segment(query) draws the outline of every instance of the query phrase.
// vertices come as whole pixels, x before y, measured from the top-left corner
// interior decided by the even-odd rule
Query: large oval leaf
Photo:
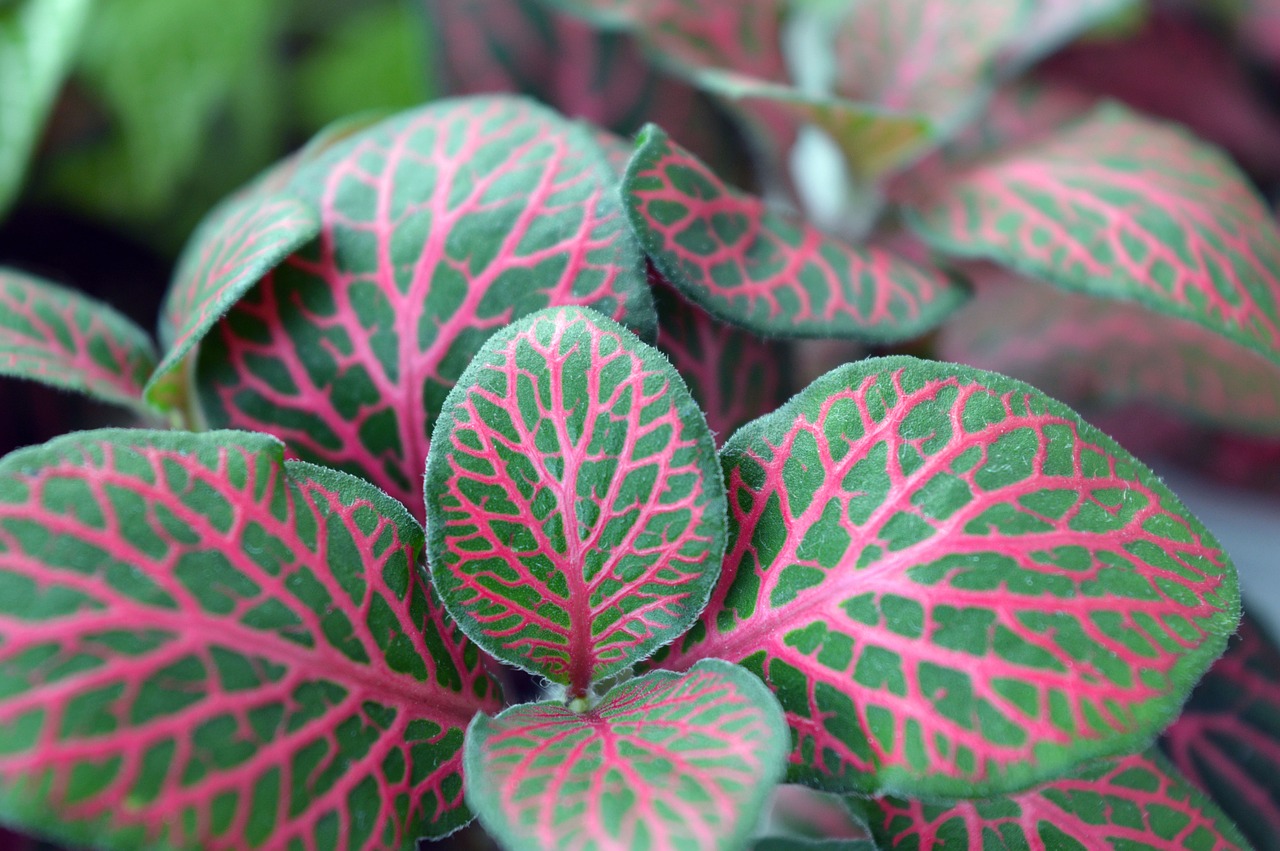
[[[965,299],[965,290],[938,270],[921,267],[882,249],[856,247],[822,233],[805,222],[768,208],[762,199],[742,194],[725,185],[705,166],[656,127],[646,128],[625,177],[623,191],[633,228],[657,269],[685,295],[717,317],[767,335],[850,337],[870,341],[904,340],[933,328]]]
[[[466,732],[467,799],[483,823],[508,849],[649,848],[671,851],[733,851],[742,847],[767,801],[769,792],[785,771],[786,726],[774,697],[747,671],[720,661],[706,660],[682,676],[661,670],[615,687],[597,705],[579,714],[555,702],[517,706],[493,719],[480,715]]]
[[[1160,744],[1181,772],[1213,797],[1260,849],[1273,849],[1280,838],[1280,650],[1255,619],[1246,617],[1223,657],[1211,669],[1198,686],[1178,720],[1164,734]]]
[[[144,331],[110,307],[73,290],[9,269],[0,268],[0,374],[35,380],[58,387],[79,391],[101,400],[146,411],[141,391],[156,362],[153,344]]]
[[[229,432],[193,434],[112,430],[82,433],[9,455],[0,464],[0,807],[6,820],[69,842],[112,848],[410,848],[418,835],[445,833],[466,821],[461,774],[462,732],[474,713],[498,706],[495,686],[479,668],[478,654],[445,616],[418,567],[423,533],[404,508],[355,477],[282,459],[282,446],[266,436]]]
[[[1239,616],[1236,574],[1218,544],[1146,468],[1064,406],[1021,382],[963,367],[899,357],[863,361],[829,372],[777,412],[741,429],[721,451],[731,505],[729,549],[720,581],[704,616],[664,665],[682,668],[705,656],[739,661],[758,672],[780,697],[794,733],[793,778],[835,789],[941,796],[996,794],[1054,777],[1085,759],[1125,752],[1149,740],[1172,719],[1195,680],[1221,651]]]
[[[1143,118],[1115,104],[1105,104],[1065,131],[978,162],[935,185],[932,193],[916,202],[908,218],[933,248],[956,256],[984,258],[1064,288],[1106,298],[1137,301],[1154,310],[1190,320],[1280,363],[1280,233],[1261,199],[1225,156],[1175,127]]]
[[[725,535],[724,491],[713,438],[682,380],[661,354],[602,316],[571,307],[541,311],[492,337],[447,399],[434,434],[426,485],[432,575],[446,605],[468,635],[493,656],[570,686],[573,696],[585,695],[592,682],[624,670],[681,634],[700,613],[719,574]]]
[[[1232,823],[1214,804],[1188,783],[1158,753],[1150,752],[1099,763],[1072,777],[1059,780],[1017,796],[953,804],[935,804],[897,799],[853,802],[863,814],[883,851],[978,851],[999,848],[1051,849],[1055,851],[1085,851],[1104,848],[1131,851],[1247,851],[1250,847]]]
[[[288,190],[321,209],[321,237],[288,259],[233,308],[202,346],[196,372],[202,411],[212,425],[252,428],[278,435],[301,457],[353,472],[378,484],[422,516],[421,476],[432,426],[448,391],[487,337],[516,318],[551,304],[589,304],[652,337],[656,322],[639,251],[631,238],[599,148],[587,131],[524,99],[496,97],[443,101],[396,117],[339,141],[296,171]]]

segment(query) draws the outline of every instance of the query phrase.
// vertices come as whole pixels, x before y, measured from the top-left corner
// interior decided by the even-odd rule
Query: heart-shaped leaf
[[[1175,127],[1146,119],[1115,104],[1105,104],[1065,131],[979,162],[938,184],[931,196],[917,201],[907,218],[935,249],[957,256],[988,259],[1066,289],[1106,298],[1137,301],[1155,311],[1190,320],[1280,363],[1280,234],[1261,199],[1226,157]]]
[[[155,364],[154,346],[145,332],[112,308],[77,292],[10,269],[0,268],[0,374],[35,380],[58,387],[79,391],[101,400],[146,411],[141,389]]]
[[[477,652],[447,619],[418,568],[423,533],[404,508],[370,485],[346,474],[282,459],[283,446],[267,436],[228,432],[198,434],[111,430],[81,433],[8,455],[0,464],[0,809],[6,820],[70,843],[107,848],[409,848],[417,835],[446,833],[469,818],[462,799],[461,752],[464,729],[475,712],[498,706],[496,687],[480,669]]]
[[[853,806],[864,814],[880,847],[886,851],[981,851],[997,847],[1075,851],[1102,848],[1130,851],[1247,851],[1250,847],[1231,822],[1215,805],[1177,774],[1164,758],[1153,751],[1099,763],[1074,776],[1041,786],[1018,796],[952,804],[934,804],[896,799],[853,801]]]
[[[375,482],[423,517],[421,479],[431,428],[447,393],[487,337],[508,323],[541,307],[557,304],[588,304],[652,336],[657,325],[640,254],[628,229],[599,146],[585,130],[529,101],[505,96],[441,101],[390,119],[335,143],[295,172],[287,190],[321,211],[322,235],[286,260],[235,306],[202,345],[196,371],[201,410],[212,426],[234,426],[275,433],[300,457],[346,470]]]
[[[1185,776],[1210,794],[1259,849],[1273,847],[1280,834],[1280,651],[1256,620],[1246,616],[1223,657],[1213,666],[1197,688],[1179,718],[1163,735],[1160,745]]]
[[[185,248],[161,313],[160,336],[166,353],[146,387],[147,400],[165,410],[183,405],[187,391],[186,376],[178,373],[191,351],[227,311],[268,272],[320,232],[320,219],[313,207],[284,193],[251,191],[235,196],[218,207],[203,221]]]
[[[1018,377],[1073,405],[1109,405],[1142,402],[1183,412],[1201,421],[1263,433],[1280,434],[1280,367],[1193,322],[1156,314],[1137,304],[1120,304],[1062,291],[997,270],[981,267],[968,275],[979,284],[977,298],[942,329],[939,341],[940,356]]]
[[[877,247],[859,248],[825,235],[803,220],[769,209],[762,199],[740,193],[721,182],[708,168],[652,125],[641,134],[639,147],[628,168],[623,191],[632,225],[656,268],[687,297],[717,317],[767,335],[848,337],[872,341],[896,341],[919,335],[935,326],[964,300],[966,291],[939,270],[919,266]]]
[[[517,706],[494,718],[480,715],[466,732],[467,799],[485,827],[509,849],[646,848],[697,851],[740,849],[753,829],[770,791],[785,771],[786,726],[773,695],[745,670],[721,661],[707,660],[682,675],[658,671],[615,687],[598,704],[579,714],[556,702]]]
[[[569,686],[574,697],[585,695],[592,682],[625,670],[684,632],[701,611],[719,574],[725,531],[724,491],[713,438],[681,378],[661,354],[601,315],[572,307],[543,310],[495,335],[473,361],[443,406],[427,467],[427,518],[433,579],[449,611],[473,640],[496,657]]]
[[[863,361],[829,372],[777,412],[739,430],[722,451],[731,512],[729,549],[720,581],[701,620],[662,665],[681,669],[706,656],[738,661],[757,672],[778,694],[793,729],[792,778],[824,788],[942,797],[1002,794],[1057,776],[1086,759],[1124,753],[1148,741],[1175,716],[1195,680],[1221,651],[1240,613],[1235,571],[1216,542],[1149,470],[1064,406],[1019,381],[962,367],[899,357]]]

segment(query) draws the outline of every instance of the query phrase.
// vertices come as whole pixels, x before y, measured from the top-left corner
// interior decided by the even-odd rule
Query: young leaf
[[[35,380],[58,387],[79,391],[101,400],[147,411],[142,401],[142,388],[155,363],[154,347],[147,335],[127,318],[107,306],[77,292],[10,269],[0,268],[0,374]]]
[[[773,695],[745,670],[718,660],[706,660],[683,674],[658,671],[615,687],[596,705],[580,714],[553,702],[513,707],[495,718],[479,715],[468,730],[465,745],[468,801],[486,828],[509,849],[646,848],[694,851],[741,848],[752,830],[771,790],[785,771],[786,726]]]
[[[1105,298],[1137,301],[1153,310],[1193,321],[1280,364],[1280,236],[1264,204],[1226,157],[1174,127],[1140,117],[1115,104],[1105,104],[1066,131],[974,164],[938,186],[934,194],[916,203],[907,218],[936,250],[958,256],[988,259],[1067,289]]]
[[[978,283],[978,297],[942,329],[938,346],[942,357],[1017,377],[1071,404],[1096,406],[1142,402],[1182,412],[1200,421],[1263,433],[1280,434],[1280,367],[1193,322],[1153,313],[1140,305],[1115,303],[1065,292],[997,270],[983,268],[968,275]]]
[[[1280,833],[1280,651],[1255,619],[1246,616],[1226,652],[1203,679],[1177,721],[1164,734],[1160,746],[1188,779],[1209,793],[1259,848],[1274,848]]]
[[[905,340],[931,329],[965,300],[965,290],[938,270],[923,268],[876,247],[858,248],[823,234],[802,220],[769,209],[762,199],[748,196],[725,185],[709,169],[652,125],[643,132],[623,184],[623,195],[633,228],[657,269],[688,298],[717,317],[767,335],[848,337],[879,342]]]
[[[176,374],[192,350],[244,294],[277,265],[320,232],[319,214],[309,205],[282,193],[249,191],[233,197],[214,210],[194,233],[180,259],[160,317],[160,338],[166,354],[145,387],[148,401],[165,410],[181,405],[187,391],[184,375]]]
[[[876,845],[869,839],[811,839],[792,837],[768,837],[757,840],[752,846],[752,851],[877,851]]]
[[[426,498],[432,575],[446,606],[472,640],[497,658],[570,686],[572,696],[583,696],[593,682],[625,670],[683,632],[701,612],[719,572],[725,533],[724,491],[713,438],[682,380],[662,355],[604,316],[573,308],[544,309],[494,336],[476,357],[446,401],[437,425],[427,466]]]
[[[1071,777],[1047,784],[1017,796],[951,804],[934,804],[896,799],[850,801],[854,808],[864,813],[880,847],[886,851],[909,848],[913,851],[977,851],[993,847],[1078,851],[1103,847],[1133,851],[1247,851],[1250,847],[1227,817],[1153,750],[1097,764]]]
[[[107,848],[408,848],[417,835],[446,833],[468,819],[461,795],[462,732],[474,713],[498,706],[496,688],[480,669],[476,651],[446,618],[418,566],[423,533],[404,508],[361,479],[283,458],[283,446],[267,436],[230,432],[197,434],[109,430],[78,433],[0,460],[0,789],[0,811],[7,821],[70,843]]]
[[[72,60],[91,6],[89,0],[11,0],[0,6],[0,103],[4,104],[3,120],[0,124],[0,217],[4,216],[20,190],[28,168],[28,162]]]
[[[958,366],[899,357],[868,360],[829,372],[777,412],[739,430],[722,451],[731,514],[729,548],[720,580],[703,617],[662,666],[680,670],[704,656],[739,661],[759,674],[777,693],[793,729],[792,779],[835,790],[945,797],[1003,794],[1061,774],[1084,760],[1126,752],[1148,741],[1175,716],[1195,680],[1221,651],[1239,615],[1236,573],[1216,542],[1149,470],[1064,406],[1015,380]]]
[[[322,234],[275,269],[233,308],[201,346],[196,373],[201,411],[212,425],[250,428],[277,434],[302,458],[340,468],[373,481],[423,517],[421,477],[432,425],[449,390],[488,336],[510,322],[549,304],[585,304],[627,321],[651,338],[656,322],[640,255],[629,231],[598,146],[586,131],[528,100],[504,97],[445,100],[374,125],[336,142],[297,169],[286,189],[321,210]]]

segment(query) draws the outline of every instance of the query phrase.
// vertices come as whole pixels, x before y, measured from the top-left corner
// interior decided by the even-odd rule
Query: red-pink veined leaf
[[[592,682],[623,671],[681,634],[700,613],[717,578],[724,549],[725,509],[723,485],[712,436],[681,378],[661,354],[606,317],[573,307],[542,310],[492,337],[451,392],[437,424],[427,468],[427,511],[432,577],[447,607],[473,641],[498,658],[569,686],[573,696],[585,695]]]
[[[730,541],[721,578],[702,619],[660,664],[679,670],[706,656],[740,662],[758,673],[778,695],[793,729],[792,779],[832,790],[949,797],[1007,793],[1054,777],[1086,760],[1126,752],[1147,742],[1174,717],[1196,679],[1221,651],[1239,616],[1236,572],[1214,539],[1149,470],[1067,408],[1019,381],[959,366],[898,357],[872,359],[833,370],[775,413],[739,430],[722,451],[730,509]]]
[[[1264,358],[1192,322],[1154,313],[1137,304],[1121,304],[1063,291],[997,269],[973,269],[970,278],[978,283],[976,299],[942,328],[938,344],[941,357],[1017,377],[1073,405],[1096,407],[1142,402],[1180,412],[1199,421],[1264,434],[1280,434],[1280,368]]]
[[[1116,104],[1105,104],[1062,133],[973,164],[915,203],[907,218],[935,249],[955,256],[988,259],[1063,288],[1103,298],[1138,301],[1150,309],[1196,322],[1280,364],[1280,233],[1261,199],[1226,157],[1177,128],[1138,116]]]
[[[996,848],[1016,848],[1031,851],[1086,851],[1103,848],[1130,851],[1247,851],[1250,847],[1227,817],[1199,791],[1185,781],[1165,759],[1153,751],[1099,763],[1078,774],[1045,785],[1016,796],[952,804],[935,804],[897,799],[853,801],[854,808],[864,813],[882,851],[979,851]]]
[[[826,235],[801,219],[770,209],[762,199],[735,191],[655,126],[644,130],[623,184],[623,196],[633,227],[657,269],[688,298],[719,318],[766,335],[809,336],[838,336],[870,341],[896,341],[918,336],[936,325],[964,301],[966,290],[941,271],[914,264],[881,248],[855,246]]]
[[[1160,745],[1186,777],[1210,794],[1259,849],[1274,849],[1280,839],[1280,649],[1256,620],[1246,616],[1223,657],[1213,666],[1192,695],[1178,720],[1164,733]]]
[[[640,255],[628,228],[599,147],[586,130],[529,101],[509,96],[438,101],[346,137],[297,170],[288,189],[321,210],[322,235],[282,263],[232,309],[201,346],[196,375],[202,413],[214,427],[241,427],[277,434],[298,456],[368,478],[423,516],[421,474],[435,417],[454,382],[489,335],[517,318],[551,304],[582,304],[628,322],[651,338],[657,325]]]
[[[144,411],[148,410],[142,399],[142,389],[156,362],[154,346],[145,332],[109,306],[74,291],[12,269],[0,268],[0,374],[38,381],[58,387],[82,392],[94,398]],[[7,415],[20,415],[16,410]]]
[[[740,849],[751,832],[772,788],[785,771],[786,726],[773,696],[743,668],[709,659],[682,675],[659,671],[615,687],[595,705],[579,713],[554,702],[517,706],[492,719],[481,714],[466,732],[467,799],[485,827],[509,848],[560,851],[648,848],[657,851],[703,851]]]
[[[108,430],[80,433],[8,455],[0,464],[0,805],[6,820],[72,843],[105,847],[373,849],[411,847],[415,836],[444,834],[468,820],[462,797],[461,752],[464,729],[475,712],[498,706],[496,688],[479,667],[478,654],[445,615],[419,566],[423,533],[405,509],[363,480],[301,462],[283,462],[283,446],[269,436],[230,432],[196,434]]]
[[[243,295],[274,267],[320,232],[320,218],[312,206],[287,194],[251,191],[234,196],[212,211],[196,230],[182,254],[162,310],[159,327],[164,356],[146,386],[146,399],[163,410],[182,406],[188,391],[182,368],[194,348]]]

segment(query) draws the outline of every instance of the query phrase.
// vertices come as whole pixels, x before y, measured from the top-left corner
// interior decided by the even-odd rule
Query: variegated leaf
[[[479,716],[468,731],[466,743],[467,799],[485,826],[509,849],[656,849],[660,851],[733,851],[744,845],[771,790],[785,771],[786,725],[772,695],[743,668],[709,659],[682,675],[658,671],[615,687],[595,705],[578,713],[555,702],[513,707],[495,718]]]
[[[678,374],[660,354],[605,317],[570,307],[543,310],[495,335],[474,360],[446,401],[434,434],[426,485],[432,576],[447,607],[472,639],[493,656],[569,686],[572,697],[584,696],[593,682],[624,671],[685,631],[701,611],[718,575],[724,547],[724,491],[712,435]]]
[[[286,189],[321,211],[321,236],[287,259],[233,307],[202,345],[196,371],[201,410],[211,425],[243,427],[274,433],[301,457],[353,472],[378,484],[423,517],[421,478],[433,422],[450,388],[489,335],[516,319],[548,304],[588,304],[652,337],[656,322],[640,256],[609,180],[603,154],[588,132],[524,98],[494,97],[445,100],[398,116],[340,140],[297,169]]]
[[[767,207],[764,201],[727,187],[709,169],[654,126],[645,130],[624,182],[623,195],[633,227],[657,269],[687,297],[721,319],[767,335],[836,336],[879,342],[909,339],[933,328],[965,299],[965,290],[939,270],[919,266],[877,247],[857,247],[825,235],[806,222]]]
[[[230,432],[199,434],[111,430],[81,433],[11,454],[0,463],[0,806],[6,820],[68,842],[107,848],[338,849],[410,848],[418,835],[446,833],[468,820],[462,798],[461,753],[464,728],[477,711],[497,708],[496,687],[480,669],[477,652],[446,617],[419,568],[423,532],[402,506],[354,476],[283,459],[283,446],[267,436]]]
[[[899,357],[868,360],[831,371],[777,412],[739,430],[722,451],[731,509],[729,549],[720,581],[701,620],[660,664],[680,670],[707,656],[740,662],[758,673],[778,694],[793,729],[792,777],[822,788],[930,796],[969,796],[1009,792],[1059,775],[1086,760],[1125,752],[1149,740],[1174,717],[1194,682],[1220,652],[1239,615],[1235,572],[1220,546],[1150,471],[1068,409],[1021,382],[963,367]]]

